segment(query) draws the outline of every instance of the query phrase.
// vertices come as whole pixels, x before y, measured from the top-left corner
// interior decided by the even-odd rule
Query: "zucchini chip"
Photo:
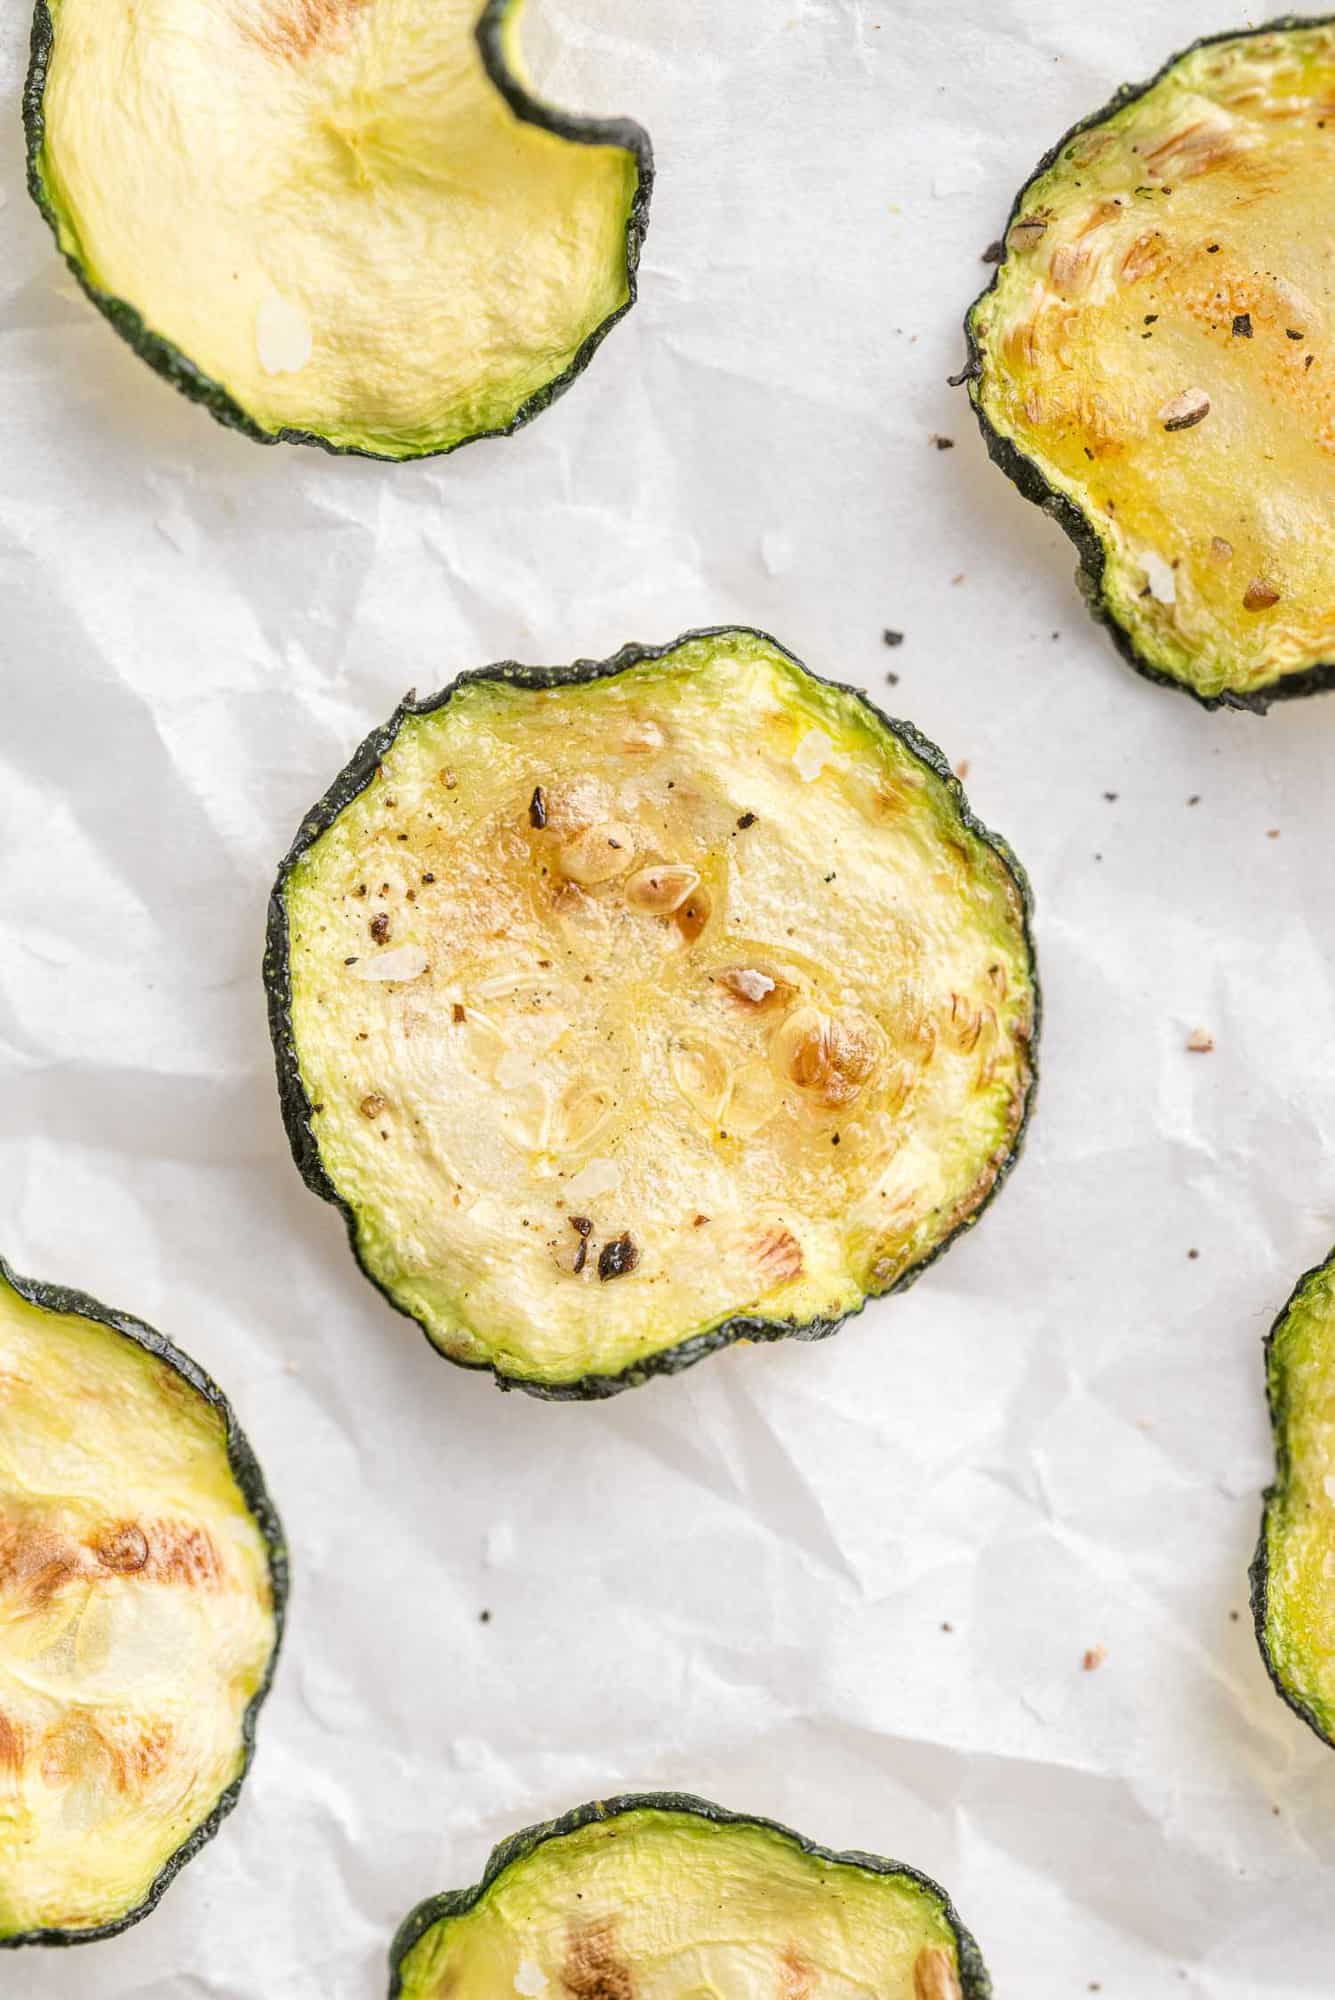
[[[1183,689],[1206,705],[1264,709],[1275,699],[1312,693],[1335,684],[1335,540],[1329,532],[1335,473],[1335,239],[1328,225],[1329,187],[1335,164],[1335,22],[1288,22],[1197,44],[1144,87],[1126,90],[1056,146],[1016,201],[997,274],[968,317],[970,392],[992,456],[1025,495],[1053,513],[1080,548],[1086,596],[1129,662],[1150,678]]]
[[[1335,1747],[1335,1257],[1302,1278],[1266,1343],[1268,1399],[1276,1445],[1277,1479],[1267,1493],[1260,1542],[1252,1570],[1252,1607],[1265,1664],[1281,1696],[1325,1741]]]
[[[917,1871],[867,1854],[831,1852],[770,1821],[732,1814],[697,1798],[662,1793],[597,1802],[512,1837],[493,1852],[478,1886],[428,1899],[407,1918],[391,1947],[391,2000],[495,2000],[495,1996],[577,1996],[577,2000],[635,2000],[661,1994],[778,1995],[794,2000],[838,1992],[875,1994],[878,2000],[987,2000],[993,1990],[977,1947],[942,1890]]]
[[[519,0],[313,0],[37,0],[25,109],[30,189],[84,291],[144,359],[222,422],[261,442],[290,441],[394,460],[422,457],[519,428],[571,384],[631,303],[653,179],[650,141],[633,122],[568,117],[539,102],[526,89],[518,45]]]
[[[257,1711],[268,1689],[283,1620],[287,1571],[282,1532],[253,1455],[220,1391],[194,1363],[154,1330],[79,1293],[20,1278],[0,1259],[0,1751],[0,1946],[79,1943],[109,1936],[145,1916],[234,1805],[250,1760]]]
[[[827,1335],[871,1296],[902,1286],[976,1217],[1016,1154],[1030,1098],[1037,999],[1023,877],[1005,846],[977,823],[939,752],[853,691],[820,682],[764,634],[730,628],[559,670],[494,665],[421,702],[411,698],[364,745],[303,825],[272,896],[266,975],[283,1108],[296,1161],[312,1189],[342,1207],[365,1274],[451,1358],[543,1395],[598,1397],[687,1364],[731,1340]]]

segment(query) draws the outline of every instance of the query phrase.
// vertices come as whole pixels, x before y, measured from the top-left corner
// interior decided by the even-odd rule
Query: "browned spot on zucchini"
[[[238,10],[237,25],[243,37],[268,55],[288,60],[301,60],[310,56],[323,44],[343,39],[352,17],[358,13],[366,0],[250,0]]]
[[[0,1591],[14,1591],[38,1607],[46,1606],[66,1582],[83,1572],[87,1560],[85,1552],[69,1537],[53,1532],[36,1520],[22,1517],[0,1520]]]
[[[1091,254],[1088,246],[1080,243],[1061,244],[1054,250],[1049,267],[1050,279],[1055,288],[1064,293],[1082,289],[1087,281],[1091,267]]]
[[[47,1604],[66,1583],[78,1579],[104,1579],[109,1575],[135,1576],[145,1581],[209,1588],[220,1584],[224,1570],[220,1553],[208,1533],[202,1528],[163,1520],[144,1523],[119,1520],[101,1525],[87,1543],[65,1533],[51,1530],[35,1520],[0,1521],[0,1590],[13,1589],[39,1607]]]
[[[149,1545],[143,1530],[134,1522],[110,1523],[98,1533],[93,1543],[94,1554],[103,1568],[118,1574],[131,1574],[143,1570],[149,1560]]]
[[[1240,150],[1230,123],[1219,117],[1198,120],[1170,136],[1144,155],[1145,166],[1156,177],[1184,180],[1210,172],[1232,160]]]
[[[835,1016],[825,1015],[812,1006],[797,1007],[776,1031],[771,1051],[782,1076],[830,1110],[855,1100],[875,1070],[878,1052],[874,1029],[861,1015],[850,1012]]]
[[[710,899],[703,889],[697,888],[674,913],[673,920],[683,940],[688,944],[693,944],[701,935],[707,926],[711,911]]]
[[[950,997],[950,1005],[947,1031],[954,1045],[963,1053],[972,1053],[977,1047],[986,1029],[996,1030],[997,1018],[992,1008],[974,1003],[968,996],[952,993]]]
[[[170,1725],[160,1722],[145,1726],[96,1718],[85,1710],[75,1710],[45,1732],[41,1740],[39,1768],[44,1782],[55,1788],[82,1783],[111,1788],[123,1794],[142,1793],[168,1766],[173,1735]]]
[[[571,1931],[561,1976],[564,1989],[576,2000],[634,2000],[635,1986],[629,1962],[617,1946],[615,1919],[607,1918],[589,1922]]]
[[[812,1993],[812,1981],[813,1969],[796,1945],[790,1945],[785,1949],[780,1962],[780,2000],[809,2000]]]
[[[223,1570],[220,1554],[210,1535],[203,1528],[161,1521],[149,1524],[149,1560],[143,1573],[151,1581],[181,1584],[193,1588],[212,1588],[221,1582]]]
[[[16,1772],[21,1769],[24,1762],[26,1746],[24,1732],[19,1724],[0,1711],[0,1771]]]
[[[962,2000],[962,1991],[954,1963],[950,1954],[942,1947],[927,1947],[920,1952],[914,1966],[914,2000]]]
[[[45,1731],[40,1742],[39,1770],[43,1781],[54,1788],[76,1783],[91,1776],[110,1781],[113,1767],[108,1746],[100,1730],[88,1715],[76,1711]]]
[[[1172,254],[1162,233],[1157,229],[1143,232],[1133,242],[1123,258],[1121,268],[1122,276],[1131,284],[1159,275],[1173,263]]]
[[[174,1734],[169,1724],[158,1722],[149,1727],[142,1727],[114,1740],[112,1745],[113,1767],[118,1788],[128,1792],[143,1790],[167,1768]]]
[[[750,1246],[751,1255],[767,1285],[772,1286],[787,1282],[801,1275],[803,1267],[803,1255],[801,1245],[790,1229],[781,1222],[761,1229],[752,1239]]]

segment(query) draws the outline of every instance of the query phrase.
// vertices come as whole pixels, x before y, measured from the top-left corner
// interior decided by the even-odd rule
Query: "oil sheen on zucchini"
[[[267,443],[285,438],[400,460],[450,450],[470,439],[515,430],[570,383],[632,300],[653,172],[647,136],[629,121],[573,119],[540,104],[524,87],[516,0],[363,0],[38,0],[26,108],[31,189],[84,289],[144,358],[223,421]]]
[[[1335,680],[1335,541],[1330,532],[1335,473],[1335,240],[1327,221],[1335,162],[1335,23],[1291,22],[1194,46],[1141,90],[1126,91],[1058,146],[1017,199],[997,277],[970,314],[972,396],[994,456],[1027,496],[1051,507],[1081,548],[1089,600],[1134,666],[1214,704],[1263,708],[1280,696],[1310,693]]]
[[[78,1294],[20,1279],[0,1259],[0,1945],[69,1944],[105,1937],[145,1914],[234,1803],[251,1754],[255,1715],[268,1684],[281,1623],[286,1573],[281,1531],[249,1448],[215,1386],[161,1335]]]
[[[682,1995],[724,1995],[733,2000],[841,2000],[856,1993],[879,2000],[986,2000],[992,1990],[978,1950],[941,1889],[916,1871],[860,1853],[834,1854],[771,1822],[733,1815],[696,1798],[651,1794],[596,1803],[515,1836],[495,1851],[477,1888],[431,1898],[408,1917],[391,1950],[391,2000],[495,2000],[495,1996],[574,1996],[574,2000],[675,2000]]]
[[[1302,1279],[1267,1341],[1268,1394],[1276,1443],[1277,1479],[1268,1493],[1260,1543],[1252,1574],[1254,1614],[1263,1655],[1280,1694],[1326,1741],[1335,1745],[1335,1258]]]
[[[448,1357],[545,1394],[602,1395],[735,1339],[826,1334],[870,1296],[900,1286],[977,1215],[1015,1154],[1030,1095],[1036,996],[1022,877],[1005,847],[977,824],[938,753],[854,692],[819,681],[763,634],[727,629],[558,671],[496,666],[402,709],[362,749],[306,823],[281,871],[271,908],[268,988],[283,1099],[296,1157],[313,1188],[343,1206],[364,1270]]]

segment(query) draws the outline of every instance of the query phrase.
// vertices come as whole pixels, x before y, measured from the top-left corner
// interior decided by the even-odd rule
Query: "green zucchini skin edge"
[[[639,1810],[690,1815],[717,1825],[755,1827],[781,1835],[813,1859],[835,1865],[852,1865],[872,1873],[905,1879],[937,1900],[955,1938],[963,2000],[992,2000],[993,1988],[979,1948],[944,1891],[930,1878],[914,1868],[856,1850],[842,1852],[825,1848],[772,1819],[732,1812],[693,1795],[665,1792],[621,1795],[583,1805],[554,1820],[524,1829],[498,1844],[489,1857],[481,1880],[469,1889],[440,1893],[420,1903],[399,1926],[390,1949],[391,1977],[388,2000],[402,2000],[402,1962],[428,1929],[440,1920],[466,1915],[501,1874],[549,1841],[578,1831],[586,1826]]]
[[[1248,694],[1226,690],[1217,695],[1202,694],[1152,662],[1116,618],[1102,591],[1108,554],[1085,513],[1065,494],[1051,484],[1037,462],[994,427],[980,403],[977,388],[983,369],[982,349],[976,331],[976,314],[999,282],[1000,265],[968,311],[964,324],[967,352],[965,369],[951,380],[951,387],[968,383],[970,399],[989,456],[1023,496],[1051,517],[1074,543],[1080,558],[1078,582],[1093,619],[1106,627],[1119,654],[1144,679],[1186,695],[1207,711],[1228,708],[1263,716],[1274,703],[1335,690],[1335,661],[1318,664]],[[1072,142],[1153,90],[1180,62],[1200,49],[1231,42],[1335,24],[1335,14],[1279,17],[1257,27],[1206,35],[1175,54],[1145,83],[1122,86],[1102,108],[1078,122],[1047,152],[1027,178],[1012,203],[1002,241],[1022,212],[1033,184],[1054,167]]]
[[[881,1292],[868,1294],[846,1314],[803,1323],[742,1314],[639,1360],[617,1374],[590,1374],[567,1383],[547,1384],[505,1374],[492,1362],[452,1361],[455,1366],[491,1373],[500,1390],[519,1389],[545,1401],[601,1401],[656,1377],[677,1375],[709,1354],[743,1340],[754,1343],[793,1339],[810,1342],[828,1338],[863,1310],[868,1300],[904,1291],[984,1214],[1018,1160],[1036,1099],[1042,1006],[1033,929],[1033,897],[1026,873],[1007,843],[973,815],[960,782],[940,751],[909,722],[888,717],[862,691],[812,673],[797,656],[759,628],[729,625],[694,629],[663,645],[627,644],[605,661],[579,660],[566,667],[532,667],[508,660],[465,672],[439,692],[420,700],[410,692],[385,725],[371,732],[303,823],[280,867],[269,901],[263,972],[281,1108],[294,1160],[307,1187],[343,1214],[351,1249],[364,1275],[396,1311],[422,1325],[367,1268],[357,1245],[355,1216],[326,1173],[311,1122],[312,1107],[302,1079],[291,1021],[291,981],[285,886],[294,865],[373,779],[406,717],[428,714],[447,706],[457,691],[476,681],[497,681],[521,688],[542,689],[593,682],[666,657],[690,642],[734,635],[759,639],[822,685],[855,698],[930,771],[947,785],[964,825],[1000,857],[1018,891],[1033,992],[1033,1024],[1029,1047],[1030,1081],[1021,1120],[1007,1156],[981,1204],[925,1256]],[[442,1353],[422,1327],[433,1353]]]
[[[1335,1748],[1335,1741],[1312,1708],[1295,1694],[1283,1678],[1270,1650],[1267,1634],[1269,1606],[1269,1530],[1272,1513],[1290,1478],[1288,1445],[1287,1386],[1274,1362],[1276,1340],[1309,1284],[1326,1273],[1335,1254],[1303,1274],[1264,1339],[1267,1386],[1267,1404],[1275,1444],[1276,1478],[1263,1494],[1263,1514],[1256,1551],[1249,1570],[1250,1602],[1258,1645],[1268,1675],[1281,1699],[1327,1746]]]
[[[290,1575],[288,1548],[281,1521],[270,1497],[258,1461],[226,1397],[209,1375],[165,1336],[141,1320],[111,1308],[79,1291],[19,1276],[0,1253],[0,1279],[29,1304],[54,1313],[87,1319],[120,1334],[166,1363],[219,1412],[224,1422],[228,1464],[265,1544],[273,1600],[274,1642],[264,1679],[248,1705],[241,1726],[244,1760],[240,1772],[218,1799],[210,1813],[164,1864],[141,1903],[124,1915],[101,1925],[73,1930],[47,1926],[0,1938],[0,1951],[30,1945],[66,1947],[96,1942],[116,1935],[150,1915],[181,1869],[212,1839],[237,1802],[254,1755],[257,1718],[271,1686],[284,1630]]]
[[[140,358],[187,398],[204,406],[219,423],[261,444],[291,443],[313,446],[333,456],[356,456],[394,464],[445,456],[473,442],[514,435],[562,395],[583,373],[607,335],[637,301],[640,253],[647,230],[655,173],[652,144],[648,132],[632,119],[578,117],[550,107],[526,91],[508,69],[502,47],[504,22],[515,0],[487,0],[475,31],[487,75],[518,118],[566,140],[591,145],[619,146],[636,157],[637,185],[626,227],[627,299],[587,337],[566,370],[531,395],[507,424],[474,433],[450,445],[397,453],[374,452],[359,446],[337,444],[314,432],[284,426],[273,433],[258,426],[221,383],[205,373],[168,339],[150,329],[135,306],[93,284],[72,254],[61,253],[83,292]],[[55,31],[47,0],[36,0],[30,40],[30,58],[22,99],[28,191],[59,243],[58,221],[41,175],[40,158],[45,133],[44,96]]]

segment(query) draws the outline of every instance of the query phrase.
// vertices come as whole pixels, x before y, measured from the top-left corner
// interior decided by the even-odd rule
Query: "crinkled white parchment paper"
[[[953,1891],[1009,2000],[1317,2000],[1334,1989],[1335,1762],[1270,1693],[1248,1624],[1245,1575],[1270,1462],[1259,1340],[1293,1281],[1335,1238],[1330,776],[1335,698],[1252,718],[1209,715],[1132,677],[1081,610],[1068,544],[990,468],[960,391],[960,322],[1016,187],[1065,126],[1197,34],[1233,24],[1224,0],[663,0],[546,0],[528,30],[535,73],[563,102],[642,117],[661,163],[640,304],[567,399],[518,438],[399,470],[228,435],[154,378],[80,299],[23,193],[17,111],[27,8],[4,15],[0,307],[0,1241],[20,1270],[79,1285],[158,1324],[218,1375],[250,1431],[289,1529],[295,1574],[288,1642],[242,1805],[144,1925],[77,1953],[23,1952],[0,1966],[0,1989],[28,2000],[379,2000],[391,1927],[420,1894],[474,1879],[494,1837],[594,1795],[632,1786],[680,1786],[920,1865]],[[1036,886],[1048,1014],[1040,1108],[1023,1165],[980,1229],[906,1297],[876,1306],[825,1347],[737,1350],[603,1407],[547,1408],[451,1369],[356,1274],[337,1217],[299,1184],[276,1108],[258,967],[268,884],[303,811],[400,695],[499,656],[551,662],[730,618],[765,625],[825,673],[861,683],[967,763],[974,805],[1013,841]],[[1213,1055],[1184,1051],[1196,1025],[1215,1034]]]

